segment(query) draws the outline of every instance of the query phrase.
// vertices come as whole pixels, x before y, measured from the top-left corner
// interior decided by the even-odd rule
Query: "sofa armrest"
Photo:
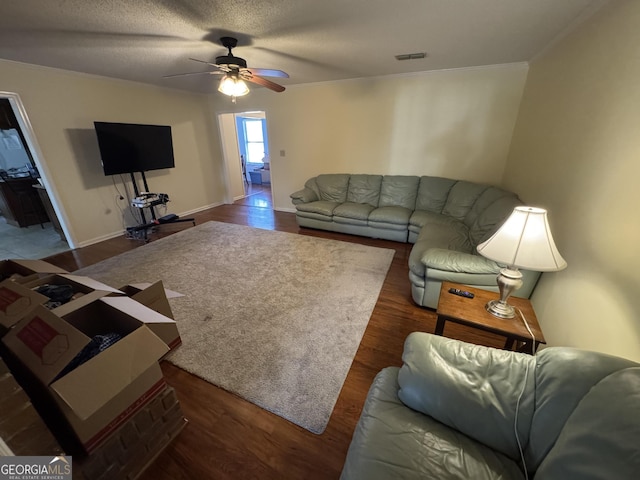
[[[398,394],[401,401],[412,409],[419,411],[516,460],[520,457],[514,431],[518,399],[522,393],[517,413],[517,426],[520,440],[526,443],[528,439],[535,399],[535,357],[520,353],[481,346],[416,331],[408,336],[404,347],[403,362],[398,379],[400,388]]]
[[[500,265],[493,261],[481,256],[458,251],[436,248],[430,248],[425,251],[421,260],[424,265],[429,268],[445,271],[478,274],[497,274],[500,270]]]
[[[306,187],[303,189],[295,192],[290,195],[293,204],[296,205],[302,203],[307,203],[319,200],[318,197],[314,191]]]

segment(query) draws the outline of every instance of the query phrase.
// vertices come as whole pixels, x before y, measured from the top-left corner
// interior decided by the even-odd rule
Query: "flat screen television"
[[[97,136],[104,174],[108,175],[141,172],[175,167],[171,128],[167,126],[101,122],[95,121],[94,125]]]

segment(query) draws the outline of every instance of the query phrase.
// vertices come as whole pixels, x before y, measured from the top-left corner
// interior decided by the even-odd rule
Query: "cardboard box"
[[[164,288],[162,281],[154,283],[141,283],[124,285],[118,289],[126,295],[161,314],[174,320],[174,317],[168,299],[180,297],[184,295],[178,293]]]
[[[23,284],[24,286],[31,289],[47,284],[52,285],[71,285],[76,293],[81,295],[74,299],[56,308],[52,309],[53,313],[61,317],[98,299],[110,295],[124,295],[122,292],[103,283],[95,280],[89,277],[69,274],[57,274],[45,276]]]
[[[42,260],[18,259],[8,259],[0,261],[0,281],[5,280],[9,278],[20,283],[31,281],[45,274],[61,274],[68,273],[67,271]]]
[[[56,274],[33,278],[29,282],[21,283],[8,279],[0,283],[0,338],[22,318],[33,311],[36,306],[45,304],[49,301],[48,297],[33,290],[40,285],[51,284],[57,285],[66,284],[72,285],[81,296],[66,303],[52,310],[57,316],[63,316],[67,313],[83,306],[97,299],[107,295],[125,295],[120,291],[88,277],[66,274]]]
[[[100,299],[73,311],[63,318],[40,306],[20,321],[3,339],[4,344],[19,361],[45,386],[51,401],[55,402],[86,451],[90,452],[130,417],[166,388],[158,360],[169,351],[168,346],[135,316],[140,314],[140,308],[156,313],[127,297],[121,296]],[[112,332],[122,335],[121,339],[68,373],[63,372],[68,363],[87,346],[95,335]]]
[[[168,298],[175,298],[185,296],[181,294],[164,288],[161,280],[153,284],[148,283],[132,284],[122,286],[119,290],[134,300],[162,315],[172,320],[175,319],[169,303]],[[151,321],[150,315],[144,314],[140,319],[149,319],[144,323],[157,335],[166,342],[171,350],[175,349],[182,343],[176,323],[172,323],[159,319],[155,323]]]
[[[49,300],[46,296],[40,294],[11,279],[7,279],[0,283],[0,338],[22,318],[29,313],[33,311],[36,307],[45,303]]]
[[[86,320],[98,318],[104,316],[105,305],[111,309],[108,315],[114,315],[110,312],[124,311],[137,322],[140,326],[144,325],[154,334],[165,343],[170,350],[181,344],[181,340],[176,323],[174,320],[159,313],[132,298],[124,296],[114,296],[112,297],[104,297],[97,301],[68,313],[63,318],[70,323],[74,325],[86,325]]]

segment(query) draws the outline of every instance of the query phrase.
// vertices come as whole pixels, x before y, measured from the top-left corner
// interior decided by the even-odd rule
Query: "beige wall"
[[[264,110],[266,114],[270,146],[274,204],[277,209],[293,209],[288,195],[301,188],[308,178],[323,173],[357,173],[431,175],[467,179],[496,184],[501,181],[528,67],[522,64],[482,68],[466,69],[308,85],[294,86],[279,94],[262,88],[254,88],[249,95],[238,99],[237,105],[218,103],[216,113]]]
[[[45,172],[52,183],[65,211],[73,240],[80,246],[117,234],[123,230],[121,208],[126,207],[126,202],[118,201],[112,178],[103,176],[93,125],[94,120],[133,123],[165,124],[172,126],[176,168],[148,173],[149,190],[168,193],[171,199],[168,212],[175,213],[194,211],[223,201],[222,167],[218,132],[206,97],[152,86],[26,65],[0,60],[0,90],[16,93],[20,96],[32,125],[47,167]]]
[[[524,201],[549,208],[551,226],[558,246],[569,265],[565,271],[545,274],[532,298],[549,344],[577,346],[640,360],[640,215],[638,211],[640,203],[640,57],[640,1],[615,1],[531,65],[505,176],[505,185],[520,193]]]

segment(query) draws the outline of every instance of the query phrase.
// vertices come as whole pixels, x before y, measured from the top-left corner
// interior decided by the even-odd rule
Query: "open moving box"
[[[153,284],[146,283],[123,285],[119,290],[136,301],[170,319],[175,319],[169,303],[168,298],[184,297],[184,295],[164,288],[162,281],[159,281]],[[165,341],[171,350],[179,346],[182,342],[175,322],[167,322],[158,320],[154,325],[147,321],[147,326],[162,339]],[[150,315],[145,315],[144,318],[150,318]]]
[[[7,259],[0,261],[0,281],[9,278],[20,283],[33,280],[45,274],[59,274],[68,273],[67,271],[42,260],[22,259]]]
[[[29,289],[13,280],[8,279],[0,283],[0,338],[15,324],[22,318],[29,313],[34,310],[37,306],[42,305],[49,300],[47,297]]]
[[[140,316],[163,317],[128,297],[121,296],[103,298],[70,312],[63,318],[40,306],[20,321],[2,340],[17,360],[45,386],[49,401],[54,401],[86,451],[91,452],[117,428],[166,388],[158,360],[169,351],[168,345],[149,329]],[[87,346],[96,334],[119,333],[122,338],[81,365],[58,378],[70,361]]]
[[[75,292],[82,295],[51,311],[59,316],[63,316],[67,313],[104,296],[115,294],[124,294],[116,289],[87,277],[68,274],[55,274],[41,277],[36,277],[25,283],[19,283],[9,279],[0,283],[0,336],[22,318],[31,312],[39,305],[43,305],[48,302],[49,298],[34,291],[36,287],[47,284],[58,285],[66,284],[72,286]]]

